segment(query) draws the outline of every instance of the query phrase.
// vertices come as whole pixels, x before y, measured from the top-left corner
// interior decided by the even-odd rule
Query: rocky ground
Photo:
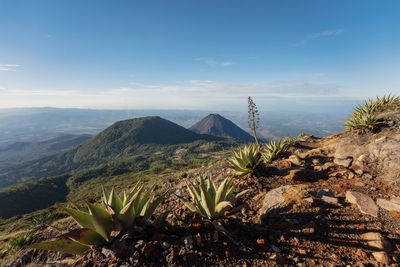
[[[239,190],[251,189],[240,202],[244,206],[235,217],[214,224],[204,221],[196,214],[191,213],[182,205],[181,198],[189,199],[184,180],[189,179],[196,180],[199,174],[212,173],[217,182],[234,175],[224,162],[178,174],[182,178],[175,183],[173,177],[165,177],[161,186],[173,188],[158,210],[158,214],[167,213],[166,217],[152,224],[144,224],[126,233],[119,233],[109,245],[95,248],[82,258],[30,249],[21,251],[12,260],[11,266],[42,265],[46,262],[50,266],[201,266],[209,265],[246,266],[288,265],[293,266],[355,266],[400,265],[400,138],[399,127],[395,120],[390,125],[374,133],[358,134],[344,133],[321,139],[309,136],[297,141],[285,156],[268,166],[258,168],[254,175],[237,177],[235,181]],[[57,231],[52,228],[42,229],[43,238],[55,237]],[[70,228],[76,227],[73,223],[69,223]]]

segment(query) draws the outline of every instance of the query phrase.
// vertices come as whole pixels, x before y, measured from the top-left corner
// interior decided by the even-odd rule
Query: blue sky
[[[0,0],[0,107],[24,107],[41,106],[107,108],[235,109],[246,105],[247,96],[251,95],[260,107],[306,106],[310,108],[331,105],[340,107],[341,103],[354,103],[369,97],[389,93],[400,94],[400,1],[235,1],[123,1],[25,0]]]

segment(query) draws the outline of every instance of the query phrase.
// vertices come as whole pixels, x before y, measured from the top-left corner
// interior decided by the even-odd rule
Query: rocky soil
[[[235,178],[238,190],[252,189],[240,202],[244,206],[235,217],[213,224],[188,211],[181,202],[181,198],[189,199],[184,180],[189,179],[195,181],[200,174],[211,173],[217,182],[234,175],[224,162],[178,174],[184,177],[176,182],[170,177],[165,177],[162,187],[172,187],[171,192],[157,212],[168,214],[153,224],[144,224],[126,233],[115,233],[115,238],[106,246],[93,248],[87,255],[80,257],[44,252],[31,249],[23,250],[12,259],[11,266],[39,265],[62,266],[196,266],[214,265],[235,266],[267,266],[272,265],[309,266],[371,266],[384,265],[400,266],[400,139],[399,126],[394,122],[378,132],[359,135],[344,133],[321,139],[309,136],[297,141],[285,156],[269,165],[258,169],[255,174]],[[43,238],[55,237],[54,229],[42,229]],[[77,227],[70,223],[69,228]]]

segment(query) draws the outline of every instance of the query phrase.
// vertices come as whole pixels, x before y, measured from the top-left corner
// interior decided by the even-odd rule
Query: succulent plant
[[[268,164],[272,162],[273,160],[277,159],[279,155],[283,153],[294,143],[295,139],[290,137],[286,137],[278,141],[273,140],[263,146],[262,158],[263,158],[264,163]]]
[[[400,110],[400,97],[390,95],[385,95],[381,98],[377,96],[375,100],[371,99],[367,100],[361,105],[357,105],[352,114],[345,123],[345,131],[359,130],[364,131],[368,129],[372,129],[379,124],[379,123],[376,117],[379,113],[392,110]]]
[[[122,198],[115,192],[114,187],[109,194],[103,187],[103,207],[86,202],[88,212],[70,208],[62,207],[78,224],[81,228],[60,236],[58,239],[30,245],[29,247],[49,250],[53,250],[73,254],[84,254],[93,245],[97,245],[107,243],[110,239],[111,231],[122,231],[131,227],[137,222],[139,218],[146,220],[152,215],[157,207],[165,197],[165,193],[156,199],[151,195],[155,187],[153,186],[142,196],[144,185],[138,182],[129,195],[124,192]]]
[[[185,206],[190,210],[198,213],[205,218],[212,220],[214,220],[225,216],[225,212],[229,209],[234,207],[238,198],[239,198],[248,192],[250,190],[245,190],[239,193],[234,194],[235,188],[236,187],[232,186],[233,178],[226,178],[217,189],[215,185],[210,175],[204,178],[200,177],[199,185],[197,186],[190,182],[187,183],[187,187],[190,195],[193,201],[184,201]]]
[[[379,124],[374,114],[370,114],[366,113],[367,114],[353,114],[353,115],[349,117],[345,123],[345,130],[349,131],[354,130],[361,129],[359,130],[366,129],[373,129],[375,126]]]
[[[233,168],[237,173],[241,175],[251,173],[254,171],[260,162],[261,158],[261,154],[257,145],[253,144],[249,145],[245,145],[242,149],[241,147],[238,151],[234,151],[232,157],[228,159],[228,162],[231,168]]]

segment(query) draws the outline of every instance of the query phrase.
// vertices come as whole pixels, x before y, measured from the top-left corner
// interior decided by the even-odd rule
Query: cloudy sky
[[[400,94],[400,1],[318,1],[242,1],[236,0],[224,1],[162,0],[158,1],[48,0],[0,0],[0,108],[45,106],[64,107],[109,108],[235,109],[238,105],[245,106],[249,94],[259,105],[272,107],[282,105],[337,105],[346,101],[355,102],[371,97],[388,93]]]

